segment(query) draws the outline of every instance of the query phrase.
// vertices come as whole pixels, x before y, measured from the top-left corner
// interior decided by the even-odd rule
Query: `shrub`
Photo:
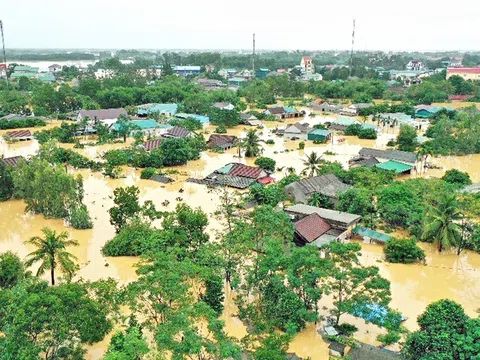
[[[102,249],[102,253],[106,256],[140,256],[144,248],[144,243],[153,234],[154,230],[147,224],[140,222],[136,222],[122,228],[119,233],[112,239],[106,243]]]
[[[336,327],[342,334],[348,337],[352,336],[354,333],[358,331],[358,328],[354,325],[347,323],[342,323]]]
[[[70,212],[68,220],[71,226],[76,229],[89,229],[93,228],[93,224],[90,217],[87,209],[85,205],[81,204],[82,205],[71,207]]]
[[[142,170],[140,178],[143,179],[149,179],[153,177],[156,173],[156,169],[150,167]]]
[[[4,130],[9,129],[13,129],[31,127],[41,127],[46,126],[46,122],[40,119],[34,118],[27,118],[25,119],[11,119],[13,120],[1,119],[0,122],[0,129]]]
[[[227,133],[227,129],[226,126],[222,125],[218,126],[215,130],[215,133],[220,134],[225,134]]]
[[[255,160],[254,164],[260,167],[265,170],[270,172],[274,172],[275,171],[276,161],[270,158],[266,157],[260,157]]]
[[[360,124],[353,124],[351,125],[350,125],[345,129],[344,134],[348,136],[357,136],[359,135],[362,128]]]
[[[358,135],[359,138],[362,139],[377,139],[377,131],[376,133],[375,129],[370,129],[366,128],[368,129],[361,129]]]
[[[303,141],[302,140],[299,144],[298,148],[300,149],[298,150],[303,150],[305,147],[305,142]]]
[[[268,139],[267,141],[266,139],[266,144],[270,145],[274,145],[275,143],[273,139]]]
[[[394,263],[402,263],[407,264],[425,260],[425,253],[421,248],[417,246],[414,239],[402,239],[392,238],[388,240],[384,249],[384,253],[387,261]]]
[[[472,184],[472,182],[468,173],[460,171],[456,169],[452,169],[447,171],[446,172],[442,178],[445,182],[456,185],[460,187],[464,187],[464,186]]]

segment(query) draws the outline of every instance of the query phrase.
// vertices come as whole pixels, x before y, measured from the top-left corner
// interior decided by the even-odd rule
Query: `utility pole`
[[[8,77],[7,66],[6,57],[5,42],[4,38],[3,23],[1,19],[0,22],[0,29],[2,38],[3,52],[3,60],[5,68],[6,79],[7,89],[9,84]]]
[[[253,48],[252,63],[252,67],[253,77],[255,77],[255,32],[253,35]]]
[[[353,23],[352,40],[351,54],[350,63],[350,69],[349,76],[352,76],[353,64],[354,45],[355,35],[355,19],[353,19]]]

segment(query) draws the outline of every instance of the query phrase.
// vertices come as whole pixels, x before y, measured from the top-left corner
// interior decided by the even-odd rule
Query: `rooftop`
[[[400,162],[412,164],[416,164],[416,154],[412,152],[408,152],[397,150],[382,150],[370,148],[362,148],[359,153],[360,156],[365,157],[372,157],[384,159],[393,160]]]
[[[323,219],[317,213],[313,213],[298,221],[294,224],[297,232],[300,235],[308,242],[311,243],[326,233],[331,229],[331,225]]]
[[[359,226],[358,226],[352,231],[362,236],[365,236],[380,242],[384,243],[391,238],[393,238],[391,236],[371,229]]]
[[[126,122],[127,123],[136,127],[137,129],[144,130],[148,129],[159,128],[160,126],[155,120],[151,119],[146,119],[148,120],[134,120]],[[117,122],[112,126],[114,130],[119,131],[121,125]]]
[[[207,123],[210,121],[210,118],[207,116],[195,114],[183,113],[179,113],[175,114],[175,117],[184,119],[191,118],[195,119],[201,122],[202,124]]]
[[[375,167],[390,171],[394,171],[398,174],[399,174],[412,170],[413,166],[396,161],[392,160],[389,160],[389,161],[381,163],[376,164]]]
[[[447,72],[449,73],[468,74],[480,74],[480,67],[475,67],[477,68],[447,68]]]
[[[262,169],[258,167],[254,167],[238,163],[234,163],[234,165],[230,171],[229,170],[229,175],[236,176],[246,177],[249,178],[256,179],[261,175],[262,171]]]
[[[6,135],[6,136],[10,138],[14,138],[31,137],[32,135],[30,131],[31,130],[18,130],[16,131],[7,132]]]
[[[150,140],[144,143],[143,145],[147,151],[151,151],[151,150],[159,148],[161,144],[165,139],[163,138],[160,138],[156,139]]]
[[[25,159],[21,156],[13,156],[15,157],[1,158],[0,157],[0,161],[4,161],[2,162],[7,166],[9,166],[13,167],[17,165],[21,160],[23,160]]]
[[[176,113],[178,109],[178,105],[173,103],[171,104],[147,104],[138,106],[137,114],[142,115],[144,115],[157,112],[162,114],[163,113],[175,114]]]
[[[178,138],[185,138],[191,134],[192,132],[185,128],[178,126],[176,126],[172,128],[167,131],[166,136]]]
[[[348,224],[352,223],[361,219],[361,215],[351,214],[347,213],[328,209],[320,208],[308,205],[301,204],[297,204],[284,209],[288,212],[296,213],[298,214],[309,215],[313,213],[317,213],[322,219],[329,221],[329,220],[338,222]]]
[[[92,120],[96,118],[100,120],[112,119],[116,119],[121,115],[123,115],[128,116],[128,115],[127,111],[123,108],[113,108],[111,109],[88,110],[80,110],[79,114],[81,118],[89,117]]]
[[[209,144],[213,144],[220,147],[224,145],[230,144],[234,144],[236,142],[237,138],[236,136],[224,135],[216,134],[212,134],[209,139],[208,142]]]
[[[315,129],[309,132],[309,134],[310,134],[322,136],[327,136],[331,134],[332,133],[328,130],[324,129]]]

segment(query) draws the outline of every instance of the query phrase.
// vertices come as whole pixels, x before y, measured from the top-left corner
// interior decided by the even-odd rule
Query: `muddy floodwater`
[[[176,181],[167,185],[148,180],[140,180],[140,170],[124,168],[124,178],[114,180],[105,178],[101,173],[68,170],[72,173],[79,173],[84,177],[85,201],[94,222],[93,230],[75,230],[66,226],[62,220],[46,219],[42,216],[25,213],[25,203],[19,199],[0,203],[0,252],[11,250],[23,257],[34,249],[23,242],[33,236],[39,235],[42,227],[49,227],[58,231],[68,231],[71,237],[79,241],[80,246],[69,249],[79,260],[81,268],[77,276],[90,280],[113,277],[123,285],[136,279],[135,268],[138,258],[130,257],[104,258],[101,253],[102,246],[114,236],[114,228],[110,225],[108,210],[113,204],[113,190],[117,187],[134,185],[139,186],[141,201],[150,200],[161,210],[173,210],[178,202],[184,202],[193,207],[199,207],[209,215],[210,222],[208,230],[212,237],[224,228],[212,215],[219,205],[219,194],[201,185],[184,182],[189,177],[201,178],[230,162],[235,161],[253,165],[253,159],[238,158],[236,148],[223,153],[204,152],[200,159],[177,168],[178,174],[170,176]],[[480,306],[480,255],[466,251],[459,256],[452,254],[439,254],[428,244],[419,244],[427,253],[426,265],[406,265],[385,263],[382,259],[382,246],[362,243],[362,263],[379,267],[382,275],[391,281],[392,295],[391,305],[409,319],[404,323],[408,329],[415,330],[417,317],[429,303],[444,298],[450,298],[462,304],[469,315],[473,315]],[[267,122],[260,132],[263,140],[274,139],[274,145],[263,144],[265,156],[271,157],[277,161],[278,170],[273,176],[278,179],[283,177],[287,167],[293,167],[298,172],[302,170],[302,159],[313,150],[322,154],[328,150],[336,155],[323,155],[326,160],[339,162],[346,167],[349,159],[363,147],[385,148],[387,142],[396,136],[396,129],[388,129],[375,140],[360,140],[356,138],[335,134],[332,142],[318,146],[307,140],[305,150],[298,150],[299,141],[285,140],[271,133],[271,129],[293,123],[299,120],[316,123],[328,121],[328,117],[315,116],[302,119],[292,119],[285,122]],[[293,339],[289,350],[304,358],[309,357],[313,360],[328,360],[328,348],[318,333],[315,325],[311,324]],[[460,157],[432,158],[430,162],[442,168],[438,170],[430,170],[413,176],[441,177],[445,170],[456,168],[468,172],[474,182],[480,181],[480,154]],[[240,339],[246,334],[246,328],[236,315],[237,310],[233,301],[234,294],[227,290],[223,316],[228,334]],[[36,141],[7,144],[0,137],[0,154],[6,157],[19,155],[26,156],[35,154],[39,147]],[[354,324],[360,329],[356,336],[361,341],[376,344],[376,336],[384,330],[351,316],[345,316],[343,320]],[[76,151],[90,158],[97,158],[106,150],[127,146],[121,144],[88,147]],[[89,347],[87,358],[92,360],[101,358],[108,345],[109,339]],[[231,135],[244,136],[248,128],[242,125],[228,131]],[[321,302],[320,315],[328,315],[323,306],[329,307],[331,300],[326,296]],[[215,127],[209,126],[204,130],[211,133]],[[161,204],[166,200],[170,201],[166,207]],[[50,123],[49,127],[57,125]],[[62,146],[73,147],[68,144]]]

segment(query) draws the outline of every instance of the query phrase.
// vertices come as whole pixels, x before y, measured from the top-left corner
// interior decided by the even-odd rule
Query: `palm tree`
[[[79,244],[76,240],[68,239],[68,233],[64,231],[57,235],[56,231],[49,228],[42,228],[43,237],[36,236],[25,242],[26,243],[35,245],[38,249],[27,256],[28,258],[25,264],[28,267],[37,262],[41,262],[41,264],[36,275],[39,276],[43,275],[47,270],[50,270],[52,285],[55,285],[55,270],[58,266],[64,274],[70,279],[71,279],[78,266],[75,264],[76,257],[65,250],[67,246],[78,246]]]
[[[305,168],[302,172],[304,173],[308,173],[309,171],[309,177],[313,177],[316,173],[318,175],[320,171],[320,165],[323,164],[322,155],[318,156],[316,152],[313,152],[306,156],[308,157],[303,161]]]
[[[245,156],[248,157],[254,157],[258,156],[263,152],[263,148],[260,144],[260,139],[257,133],[254,129],[247,131],[247,133],[246,138],[241,141],[241,145],[240,145],[244,150],[245,148]]]
[[[446,195],[440,199],[440,200],[436,205],[432,207],[426,217],[422,238],[427,241],[431,241],[437,247],[439,252],[446,250],[457,244],[461,236],[460,226],[458,222],[460,221],[462,217],[458,207],[458,203],[455,195]]]

